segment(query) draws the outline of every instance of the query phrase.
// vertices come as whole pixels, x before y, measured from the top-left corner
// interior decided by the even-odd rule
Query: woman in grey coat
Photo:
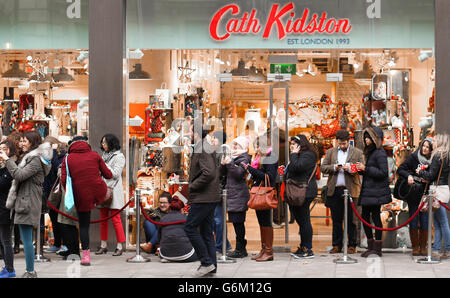
[[[43,184],[45,176],[50,172],[53,152],[50,143],[46,143],[42,144],[42,139],[40,135],[37,131],[32,131],[24,133],[24,141],[22,145],[22,150],[25,154],[18,165],[5,154],[4,152],[0,153],[0,157],[6,164],[7,168],[14,180],[7,198],[6,207],[11,210],[14,215],[14,224],[18,225],[24,248],[26,263],[26,273],[21,277],[32,278],[37,277],[34,267],[34,260],[35,254],[33,244],[33,228],[38,228],[40,224],[42,201]]]
[[[119,139],[114,134],[107,134],[102,137],[101,141],[102,157],[108,167],[113,174],[113,178],[111,179],[105,180],[108,188],[112,189],[112,203],[108,206],[102,205],[101,211],[101,219],[110,216],[110,212],[115,213],[124,206],[124,192],[122,178],[122,173],[126,163],[125,156],[120,151],[121,148]],[[113,226],[115,230],[117,242],[117,247],[112,256],[118,256],[122,255],[124,249],[122,244],[126,241],[121,219],[120,213],[115,216],[112,219]],[[108,221],[104,221],[100,223],[101,233],[101,244],[96,253],[98,255],[107,253],[108,227]]]

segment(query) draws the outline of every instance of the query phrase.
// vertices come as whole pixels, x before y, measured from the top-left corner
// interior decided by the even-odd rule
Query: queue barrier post
[[[343,246],[344,254],[342,258],[335,259],[333,263],[340,264],[352,264],[357,263],[357,260],[349,257],[348,254],[348,206],[349,194],[347,188],[346,190],[345,188],[343,198],[344,196],[344,229],[343,242]]]
[[[41,229],[40,224],[39,226],[36,230],[36,247],[35,262],[50,262],[50,259],[45,257],[41,254]]]
[[[133,257],[127,259],[127,262],[132,263],[141,263],[150,262],[151,260],[140,255],[140,216],[141,190],[136,188],[135,192],[135,196],[136,228],[136,255]]]
[[[217,259],[217,263],[236,263],[236,260],[228,257],[226,255],[226,250],[227,232],[226,211],[227,190],[225,188],[222,193],[222,214],[223,218],[222,237],[222,255],[221,257]]]
[[[432,246],[431,248],[432,242],[432,231],[433,213],[432,206],[433,198],[433,194],[429,191],[427,196],[426,197],[428,200],[428,242],[427,246],[428,250],[427,255],[425,258],[419,259],[417,261],[418,263],[423,264],[436,264],[440,263],[440,261],[432,257]]]

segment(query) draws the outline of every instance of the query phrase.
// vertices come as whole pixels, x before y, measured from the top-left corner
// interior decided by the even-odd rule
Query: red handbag
[[[277,193],[276,189],[270,186],[270,180],[268,175],[266,173],[265,178],[264,187],[262,187],[263,181],[259,186],[255,186],[251,188],[250,193],[250,199],[248,203],[249,207],[256,210],[267,210],[277,208],[278,204]]]

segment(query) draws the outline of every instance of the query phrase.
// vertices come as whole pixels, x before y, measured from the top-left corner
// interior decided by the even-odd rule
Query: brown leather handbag
[[[263,182],[261,182],[259,186],[255,186],[251,188],[250,193],[250,199],[248,203],[249,207],[256,210],[267,210],[277,208],[278,202],[276,189],[270,185],[270,180],[267,174],[265,176],[264,187],[262,187]]]
[[[287,179],[285,189],[286,194],[285,197],[287,203],[291,206],[295,206],[300,207],[301,205],[302,207],[305,202],[306,198],[306,194],[307,188],[311,180],[315,175],[316,173],[317,165],[316,165],[307,183],[294,181],[293,179]]]

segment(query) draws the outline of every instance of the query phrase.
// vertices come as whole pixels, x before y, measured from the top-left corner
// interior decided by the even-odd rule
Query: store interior
[[[392,183],[394,184],[396,168],[421,139],[434,132],[434,72],[435,62],[431,49],[284,50],[170,50],[130,49],[128,53],[127,105],[129,120],[126,129],[129,146],[124,146],[128,156],[128,192],[124,197],[124,204],[137,188],[142,189],[146,209],[158,206],[158,196],[163,191],[169,191],[186,202],[191,143],[190,124],[196,110],[202,111],[203,121],[216,129],[224,128],[229,145],[236,136],[247,135],[252,139],[268,130],[271,114],[273,127],[280,130],[280,147],[284,142],[286,131],[286,98],[288,94],[288,136],[305,133],[322,153],[334,145],[334,134],[339,127],[349,129],[354,146],[361,146],[359,138],[363,128],[370,123],[381,126],[385,133],[385,147],[389,157]],[[3,136],[14,130],[24,131],[38,129],[43,137],[50,135],[65,141],[76,135],[89,135],[89,67],[88,50],[0,50],[0,85],[3,90],[0,109]],[[318,198],[312,212],[315,245],[321,248],[331,245],[331,221],[328,211]],[[259,232],[255,214],[252,209],[248,214],[246,224],[250,250],[258,250]],[[127,212],[128,242],[134,245],[135,223],[132,203]],[[298,228],[296,224],[289,224],[289,246],[298,245]],[[405,210],[395,204],[385,209],[385,223],[391,222],[388,218]],[[284,228],[275,229],[275,245],[283,245],[286,238]],[[281,224],[284,211],[275,211],[274,221]],[[319,187],[326,183],[327,176],[317,173]],[[229,239],[234,243],[233,227],[229,226]],[[284,148],[280,156],[280,166],[285,165]],[[249,154],[255,154],[252,145]]]
[[[322,154],[329,148],[335,145],[334,134],[338,128],[347,128],[351,133],[353,146],[361,147],[361,135],[363,128],[371,123],[382,127],[385,134],[384,146],[389,156],[390,176],[393,186],[396,168],[415,147],[423,137],[432,134],[434,129],[434,59],[429,49],[372,49],[338,50],[150,50],[130,49],[128,91],[129,113],[130,120],[129,133],[135,153],[133,169],[130,174],[137,177],[135,185],[130,186],[130,196],[136,187],[143,189],[147,209],[158,205],[158,193],[168,191],[184,200],[187,196],[190,138],[188,125],[172,125],[175,119],[193,120],[193,110],[202,110],[203,121],[215,129],[224,128],[229,145],[236,136],[248,135],[251,140],[265,132],[269,126],[270,111],[272,111],[272,128],[278,127],[282,147],[286,133],[286,95],[288,99],[288,135],[293,136],[300,133],[306,134]],[[329,211],[318,198],[311,212],[316,245],[322,250],[331,244],[331,222]],[[257,250],[259,245],[257,220],[254,211],[250,209],[246,224],[250,249]],[[386,226],[402,212],[406,211],[404,206],[397,201],[384,208],[383,216]],[[298,244],[298,226],[290,223],[288,241],[291,248]],[[275,229],[275,245],[286,244],[285,228]],[[283,225],[284,210],[276,210],[274,214],[274,222]],[[317,173],[319,188],[326,183],[327,176]],[[280,149],[280,166],[285,165],[284,149]],[[229,225],[229,239],[234,241],[233,228]],[[387,243],[386,246],[395,247],[399,243]],[[249,154],[255,154],[251,145]]]
[[[2,131],[3,135],[9,135],[14,129],[22,132],[36,129],[40,132],[42,137],[50,136],[57,137],[66,142],[76,135],[88,135],[88,84],[89,80],[88,65],[88,50],[5,50],[0,52],[0,84],[3,94],[1,101]]]

